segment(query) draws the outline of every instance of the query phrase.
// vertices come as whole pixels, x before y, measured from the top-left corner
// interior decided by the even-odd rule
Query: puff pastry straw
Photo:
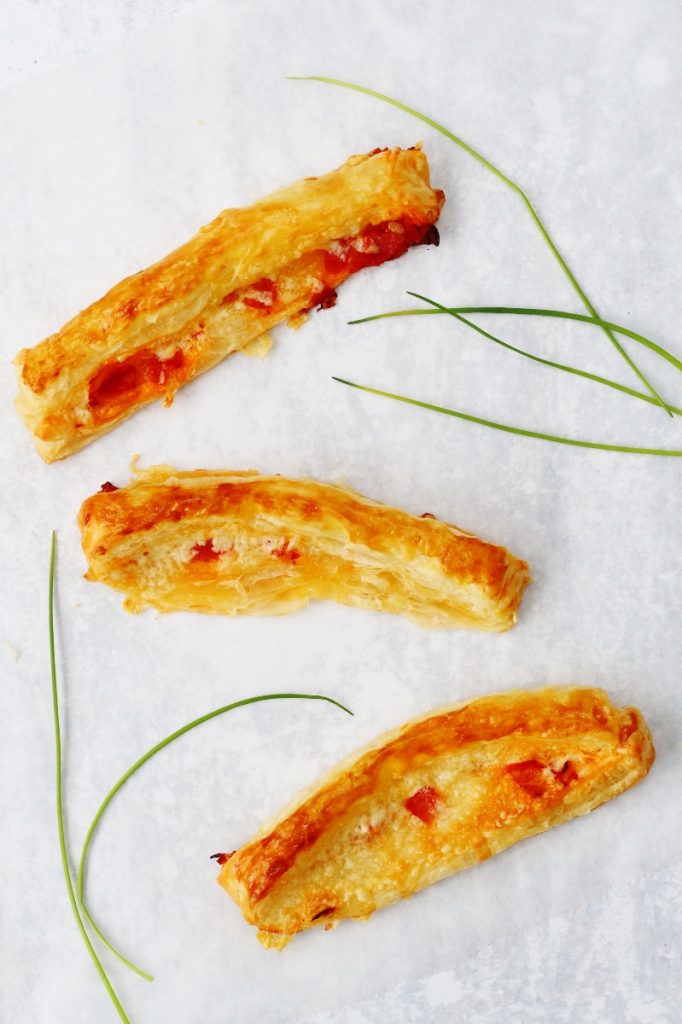
[[[150,605],[162,611],[191,610],[229,615],[290,613],[314,599],[332,599],[347,605],[404,614],[425,627],[467,627],[501,632],[514,624],[523,591],[530,579],[527,564],[505,550],[430,516],[418,516],[380,504],[344,487],[253,472],[209,471],[180,472],[164,465],[141,472],[129,486],[119,489],[110,484],[84,502],[79,513],[83,547],[89,563],[87,579],[102,582],[125,593],[125,606],[133,612]]]
[[[320,923],[330,928],[343,918],[361,918],[455,872],[479,863],[521,840],[586,813],[640,781],[647,774],[655,755],[649,730],[636,708],[616,708],[601,689],[554,688],[500,694],[433,711],[387,734],[337,766],[234,853],[217,855],[222,865],[218,881],[231,894],[265,946],[282,948],[295,934]]]
[[[161,397],[168,405],[179,388],[232,353],[247,346],[274,325],[287,319],[296,326],[310,309],[334,305],[337,286],[355,271],[399,257],[412,245],[438,243],[437,220],[445,196],[430,187],[428,163],[421,148],[378,150],[354,157],[327,175],[304,179],[245,208],[225,210],[191,240],[154,265],[122,281],[57,332],[34,347],[21,350],[15,360],[19,386],[17,409],[33,434],[37,450],[47,463],[62,459],[109,430],[139,408]]]

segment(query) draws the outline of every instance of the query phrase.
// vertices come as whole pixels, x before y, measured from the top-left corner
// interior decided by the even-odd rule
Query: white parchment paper
[[[508,436],[344,389],[333,374],[533,429],[626,444],[682,448],[682,428],[659,410],[505,353],[446,318],[401,319],[350,328],[352,317],[409,305],[408,287],[452,304],[525,304],[582,310],[518,201],[470,157],[420,123],[376,101],[322,85],[285,81],[285,74],[321,73],[360,81],[401,97],[449,125],[526,187],[599,310],[682,353],[679,331],[681,233],[679,9],[675,3],[313,3],[150,4],[118,2],[98,7],[66,2],[39,19],[44,3],[14,8],[0,105],[3,311],[0,458],[2,737],[2,888],[0,1017],[4,1020],[82,1024],[116,1019],[71,919],[58,862],[46,626],[49,530],[58,529],[58,614],[68,839],[75,860],[88,823],[109,786],[149,746],[186,721],[231,699],[274,690],[318,691],[347,702],[355,718],[323,704],[289,702],[244,709],[188,735],[149,764],[116,799],[93,846],[88,891],[92,910],[115,941],[157,976],[151,986],[106,960],[132,1021],[175,1024],[414,1021],[674,1022],[680,999],[680,625],[681,461],[591,453]],[[503,689],[553,683],[601,684],[619,701],[640,705],[654,733],[659,758],[647,782],[590,816],[518,847],[361,923],[305,934],[280,955],[263,950],[215,879],[210,853],[242,844],[265,816],[350,749],[432,705]],[[313,316],[298,334],[281,327],[265,361],[236,356],[180,392],[171,410],[152,406],[72,459],[45,467],[10,404],[16,387],[9,361],[20,346],[37,343],[119,279],[167,253],[227,205],[242,205],[303,175],[325,173],[352,153],[421,139],[446,200],[439,250],[422,248],[342,286],[337,308]],[[321,604],[284,619],[126,616],[115,593],[86,583],[75,517],[80,502],[107,480],[126,483],[130,457],[139,453],[144,464],[246,468],[346,481],[380,500],[449,519],[528,558],[535,576],[516,628],[504,635],[427,632],[397,618]],[[508,340],[630,384],[636,383],[605,337],[587,327],[509,318],[488,323]],[[673,368],[633,345],[630,350],[669,399],[682,405],[680,376]]]

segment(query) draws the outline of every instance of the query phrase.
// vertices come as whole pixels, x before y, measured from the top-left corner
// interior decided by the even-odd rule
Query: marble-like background
[[[656,409],[506,354],[442,317],[347,327],[353,316],[404,306],[408,287],[451,303],[532,304],[581,309],[518,202],[478,164],[425,126],[373,100],[317,84],[285,81],[285,74],[322,73],[364,82],[404,98],[449,125],[525,185],[601,312],[644,331],[682,356],[679,328],[682,241],[680,7],[672,0],[545,2],[239,2],[209,5],[172,0],[24,2],[8,6],[0,46],[2,358],[0,659],[3,705],[0,745],[2,1021],[85,1024],[116,1019],[71,919],[58,859],[46,626],[49,530],[58,529],[58,614],[68,839],[74,859],[99,800],[119,774],[150,744],[194,716],[234,698],[273,690],[322,691],[350,704],[355,719],[323,704],[281,703],[246,709],[195,731],[149,764],[115,803],[92,849],[91,908],[125,949],[157,974],[150,986],[111,963],[111,974],[134,1024],[466,1022],[470,1024],[671,1024],[679,1019],[681,987],[681,595],[680,461],[593,453],[514,438],[344,389],[332,373],[532,428],[615,442],[682,448],[682,428]],[[307,934],[280,955],[263,951],[215,880],[209,853],[242,843],[265,815],[349,749],[431,705],[505,688],[563,682],[604,685],[617,700],[641,706],[657,739],[658,760],[647,782],[593,815],[525,844],[363,923]],[[164,254],[227,205],[241,205],[299,176],[324,172],[355,152],[424,139],[435,183],[447,191],[440,250],[422,249],[344,285],[336,309],[314,316],[298,334],[281,328],[265,361],[234,357],[180,393],[171,411],[155,405],[66,463],[43,466],[13,409],[13,352],[38,341],[120,278]],[[379,499],[450,519],[527,557],[535,576],[517,627],[505,635],[430,633],[391,617],[320,604],[289,618],[231,621],[188,615],[127,617],[115,593],[85,583],[75,516],[80,501],[107,479],[123,484],[133,453],[145,463],[245,467],[347,481]],[[588,328],[516,320],[495,324],[507,339],[630,383],[629,372],[604,337]],[[673,367],[630,348],[668,398],[682,405],[682,382]]]

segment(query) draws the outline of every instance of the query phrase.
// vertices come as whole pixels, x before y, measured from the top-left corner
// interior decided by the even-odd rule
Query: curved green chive
[[[473,423],[511,434],[577,447],[615,452],[655,456],[682,457],[682,450],[646,448],[608,444],[568,438],[529,430],[495,422],[462,412],[383,390],[377,389],[334,376],[333,380],[362,391],[454,417]]]
[[[294,80],[315,81],[348,89],[383,101],[407,113],[432,127],[468,153],[516,194],[522,201],[535,225],[576,293],[592,317],[599,318],[596,310],[561,254],[532,203],[520,186],[470,145],[435,120],[407,105],[387,95],[357,84],[324,76],[286,76]],[[672,417],[672,412],[667,404],[621,345],[611,328],[602,321],[601,328],[621,356],[644,385],[656,402]]]

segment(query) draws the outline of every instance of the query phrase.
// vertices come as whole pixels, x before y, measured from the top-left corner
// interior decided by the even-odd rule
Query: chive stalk
[[[454,417],[473,423],[511,434],[577,447],[615,452],[655,456],[682,457],[682,450],[649,448],[618,445],[581,440],[543,433],[496,422],[466,413],[354,382],[333,375],[332,379],[340,383],[362,391]]]
[[[105,797],[88,829],[82,849],[78,867],[76,889],[71,876],[64,826],[62,768],[62,751],[54,628],[54,594],[56,543],[56,532],[52,531],[48,585],[48,626],[56,763],[56,798],[58,833],[62,866],[70,903],[78,928],[99,975],[121,1020],[126,1024],[131,1024],[95,950],[84,924],[84,918],[105,947],[127,967],[147,980],[152,981],[154,977],[125,957],[107,938],[93,919],[84,901],[84,887],[87,856],[91,841],[103,815],[115,795],[138,770],[157,753],[184,734],[206,722],[239,707],[271,700],[296,699],[322,701],[329,703],[352,715],[352,711],[335,699],[319,694],[295,693],[277,693],[260,695],[239,700],[212,710],[178,729],[153,746],[124,773]]]
[[[488,306],[448,306],[437,309],[407,309],[384,312],[348,321],[348,325],[357,325],[383,319],[407,316],[438,315],[445,313],[454,314],[473,314],[514,315],[564,319],[611,329],[615,332],[631,339],[652,351],[682,372],[682,361],[670,352],[644,335],[622,325],[596,317],[561,310],[530,307]]]
[[[54,615],[54,588],[55,572],[56,532],[52,531],[51,541],[48,592],[48,625],[52,699],[55,742],[56,770],[56,798],[57,820],[61,861],[69,901],[79,932],[121,1021],[131,1023],[121,1003],[93,946],[80,914],[71,876],[64,826],[62,770],[62,750],[55,648]]]
[[[479,335],[504,348],[540,364],[579,376],[621,392],[651,404],[657,404],[655,399],[649,395],[605,377],[542,357],[509,343],[485,330],[471,320],[431,299],[416,292],[408,291],[409,295],[431,305],[435,311],[447,314],[467,326]],[[676,415],[682,415],[682,409],[672,405],[669,407]]]
[[[580,300],[593,318],[598,319],[597,311],[563,257],[531,201],[520,186],[474,148],[435,120],[407,105],[387,95],[357,84],[324,76],[286,76],[294,80],[315,81],[344,88],[373,97],[389,104],[405,112],[427,124],[445,136],[469,154],[500,180],[520,198],[531,218]],[[612,344],[631,369],[645,386],[658,405],[672,417],[671,409],[625,350],[610,327],[604,321],[600,321],[601,328]]]
[[[84,892],[87,859],[91,841],[105,811],[115,796],[136,772],[157,753],[182,736],[200,725],[237,708],[266,701],[292,699],[323,701],[331,704],[352,715],[352,711],[335,699],[323,695],[302,693],[274,693],[245,698],[217,708],[197,718],[173,732],[157,743],[138,759],[118,780],[110,790],[100,805],[87,831],[81,852],[77,875],[77,892],[80,905],[91,926],[105,946],[126,966],[148,980],[153,980],[152,976],[127,959],[107,938],[94,921],[85,903]]]

